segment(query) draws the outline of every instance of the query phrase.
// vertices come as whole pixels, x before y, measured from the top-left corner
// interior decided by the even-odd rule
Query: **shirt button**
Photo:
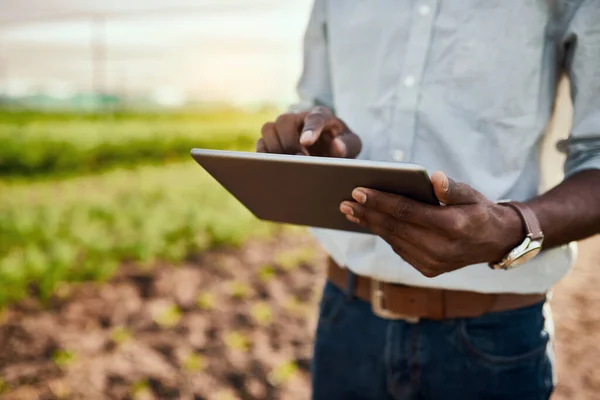
[[[404,159],[404,151],[403,151],[400,149],[396,149],[393,153],[393,159],[398,162],[402,162]]]
[[[419,9],[419,14],[423,17],[424,17],[428,16],[431,12],[431,7],[427,5],[421,5]]]
[[[404,80],[404,85],[407,87],[412,87],[415,85],[416,81],[415,77],[413,76],[406,76]]]

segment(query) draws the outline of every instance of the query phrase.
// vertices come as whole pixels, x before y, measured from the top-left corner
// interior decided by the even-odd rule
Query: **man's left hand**
[[[340,210],[350,221],[360,224],[385,240],[397,254],[427,277],[434,277],[472,264],[494,262],[498,261],[524,240],[525,232],[520,217],[512,208],[496,204],[468,185],[454,182],[441,172],[435,172],[431,178],[435,194],[443,206],[433,206],[400,196],[364,188],[357,188],[351,193],[355,202],[346,201],[341,203]]]

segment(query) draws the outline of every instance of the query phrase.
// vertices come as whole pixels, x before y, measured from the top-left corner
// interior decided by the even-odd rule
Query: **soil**
[[[86,283],[73,288],[66,285],[48,305],[30,299],[4,311],[0,333],[0,392],[5,400],[50,399],[309,399],[309,369],[316,308],[323,280],[325,257],[310,237],[296,234],[281,234],[275,239],[249,242],[241,250],[226,249],[209,252],[182,266],[158,265],[150,270],[130,265],[122,266],[118,276],[106,283]],[[558,384],[553,400],[600,398],[600,345],[600,279],[596,270],[600,265],[600,238],[582,243],[579,265],[555,290],[552,302],[555,316]]]

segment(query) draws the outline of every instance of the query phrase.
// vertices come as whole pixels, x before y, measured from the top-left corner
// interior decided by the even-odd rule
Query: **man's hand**
[[[496,204],[488,200],[480,193],[466,184],[456,183],[440,172],[432,174],[432,181],[436,197],[446,206],[432,206],[400,196],[363,188],[356,188],[351,195],[357,202],[342,202],[339,209],[351,221],[366,227],[389,243],[396,253],[427,277],[434,277],[472,264],[498,261],[512,249],[522,242],[525,236],[525,231],[519,215],[512,208]]]
[[[358,136],[349,130],[346,124],[335,116],[328,108],[319,106],[314,108],[309,112],[283,114],[278,117],[275,122],[267,122],[262,128],[262,138],[257,141],[256,152],[262,152],[286,154],[297,154],[330,157],[354,158],[360,153],[362,144]]]

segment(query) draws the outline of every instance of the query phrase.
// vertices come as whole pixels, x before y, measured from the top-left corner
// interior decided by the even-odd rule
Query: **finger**
[[[326,126],[333,128],[333,121],[336,120],[331,111],[327,107],[319,106],[313,108],[304,118],[302,131],[299,142],[304,146],[311,146],[317,142]]]
[[[264,124],[261,131],[264,142],[267,152],[272,153],[276,153],[280,154],[284,153],[283,148],[279,139],[275,128],[275,124],[271,122]]]
[[[447,205],[463,205],[483,203],[489,201],[482,194],[467,184],[455,182],[440,171],[436,171],[431,177],[432,184],[434,188],[434,191],[439,201]]]
[[[355,134],[348,131],[343,132],[332,141],[332,148],[331,150],[334,156],[338,157],[355,158],[360,152],[362,148],[362,143],[359,137]]]
[[[368,209],[358,204],[350,202],[343,202],[340,207],[340,211],[351,216],[364,226],[377,235],[382,237],[392,245],[396,245],[395,241],[398,240],[409,243],[413,246],[420,249],[430,255],[432,259],[440,259],[444,258],[444,251],[448,246],[446,239],[435,231],[410,223],[397,220],[388,215],[375,210]]]
[[[371,189],[361,188],[356,188],[352,193],[352,197],[359,203],[368,208],[377,210],[398,220],[408,222],[431,229],[444,230],[453,224],[453,210],[449,208],[429,205],[401,196],[387,193]]]
[[[267,149],[263,138],[259,138],[256,145],[256,152],[262,153],[266,153],[267,151]]]
[[[406,224],[380,212],[366,208],[355,203],[348,202],[344,202],[341,211],[345,213],[348,207],[351,208],[350,216],[358,222],[361,225],[367,228],[372,232],[388,241],[393,237],[403,235],[404,226]]]
[[[275,130],[283,149],[283,153],[290,154],[302,153],[308,155],[307,150],[299,143],[300,129],[303,123],[303,120],[306,113],[299,114],[295,113],[288,114],[283,114],[278,117],[275,122]]]
[[[374,210],[370,210],[350,202],[343,202],[340,206],[340,210],[345,213],[348,219],[365,227],[386,241],[395,252],[426,276],[432,277],[444,272],[456,269],[454,260],[445,260],[440,257],[446,241],[438,234],[418,226],[397,221],[387,215]]]

